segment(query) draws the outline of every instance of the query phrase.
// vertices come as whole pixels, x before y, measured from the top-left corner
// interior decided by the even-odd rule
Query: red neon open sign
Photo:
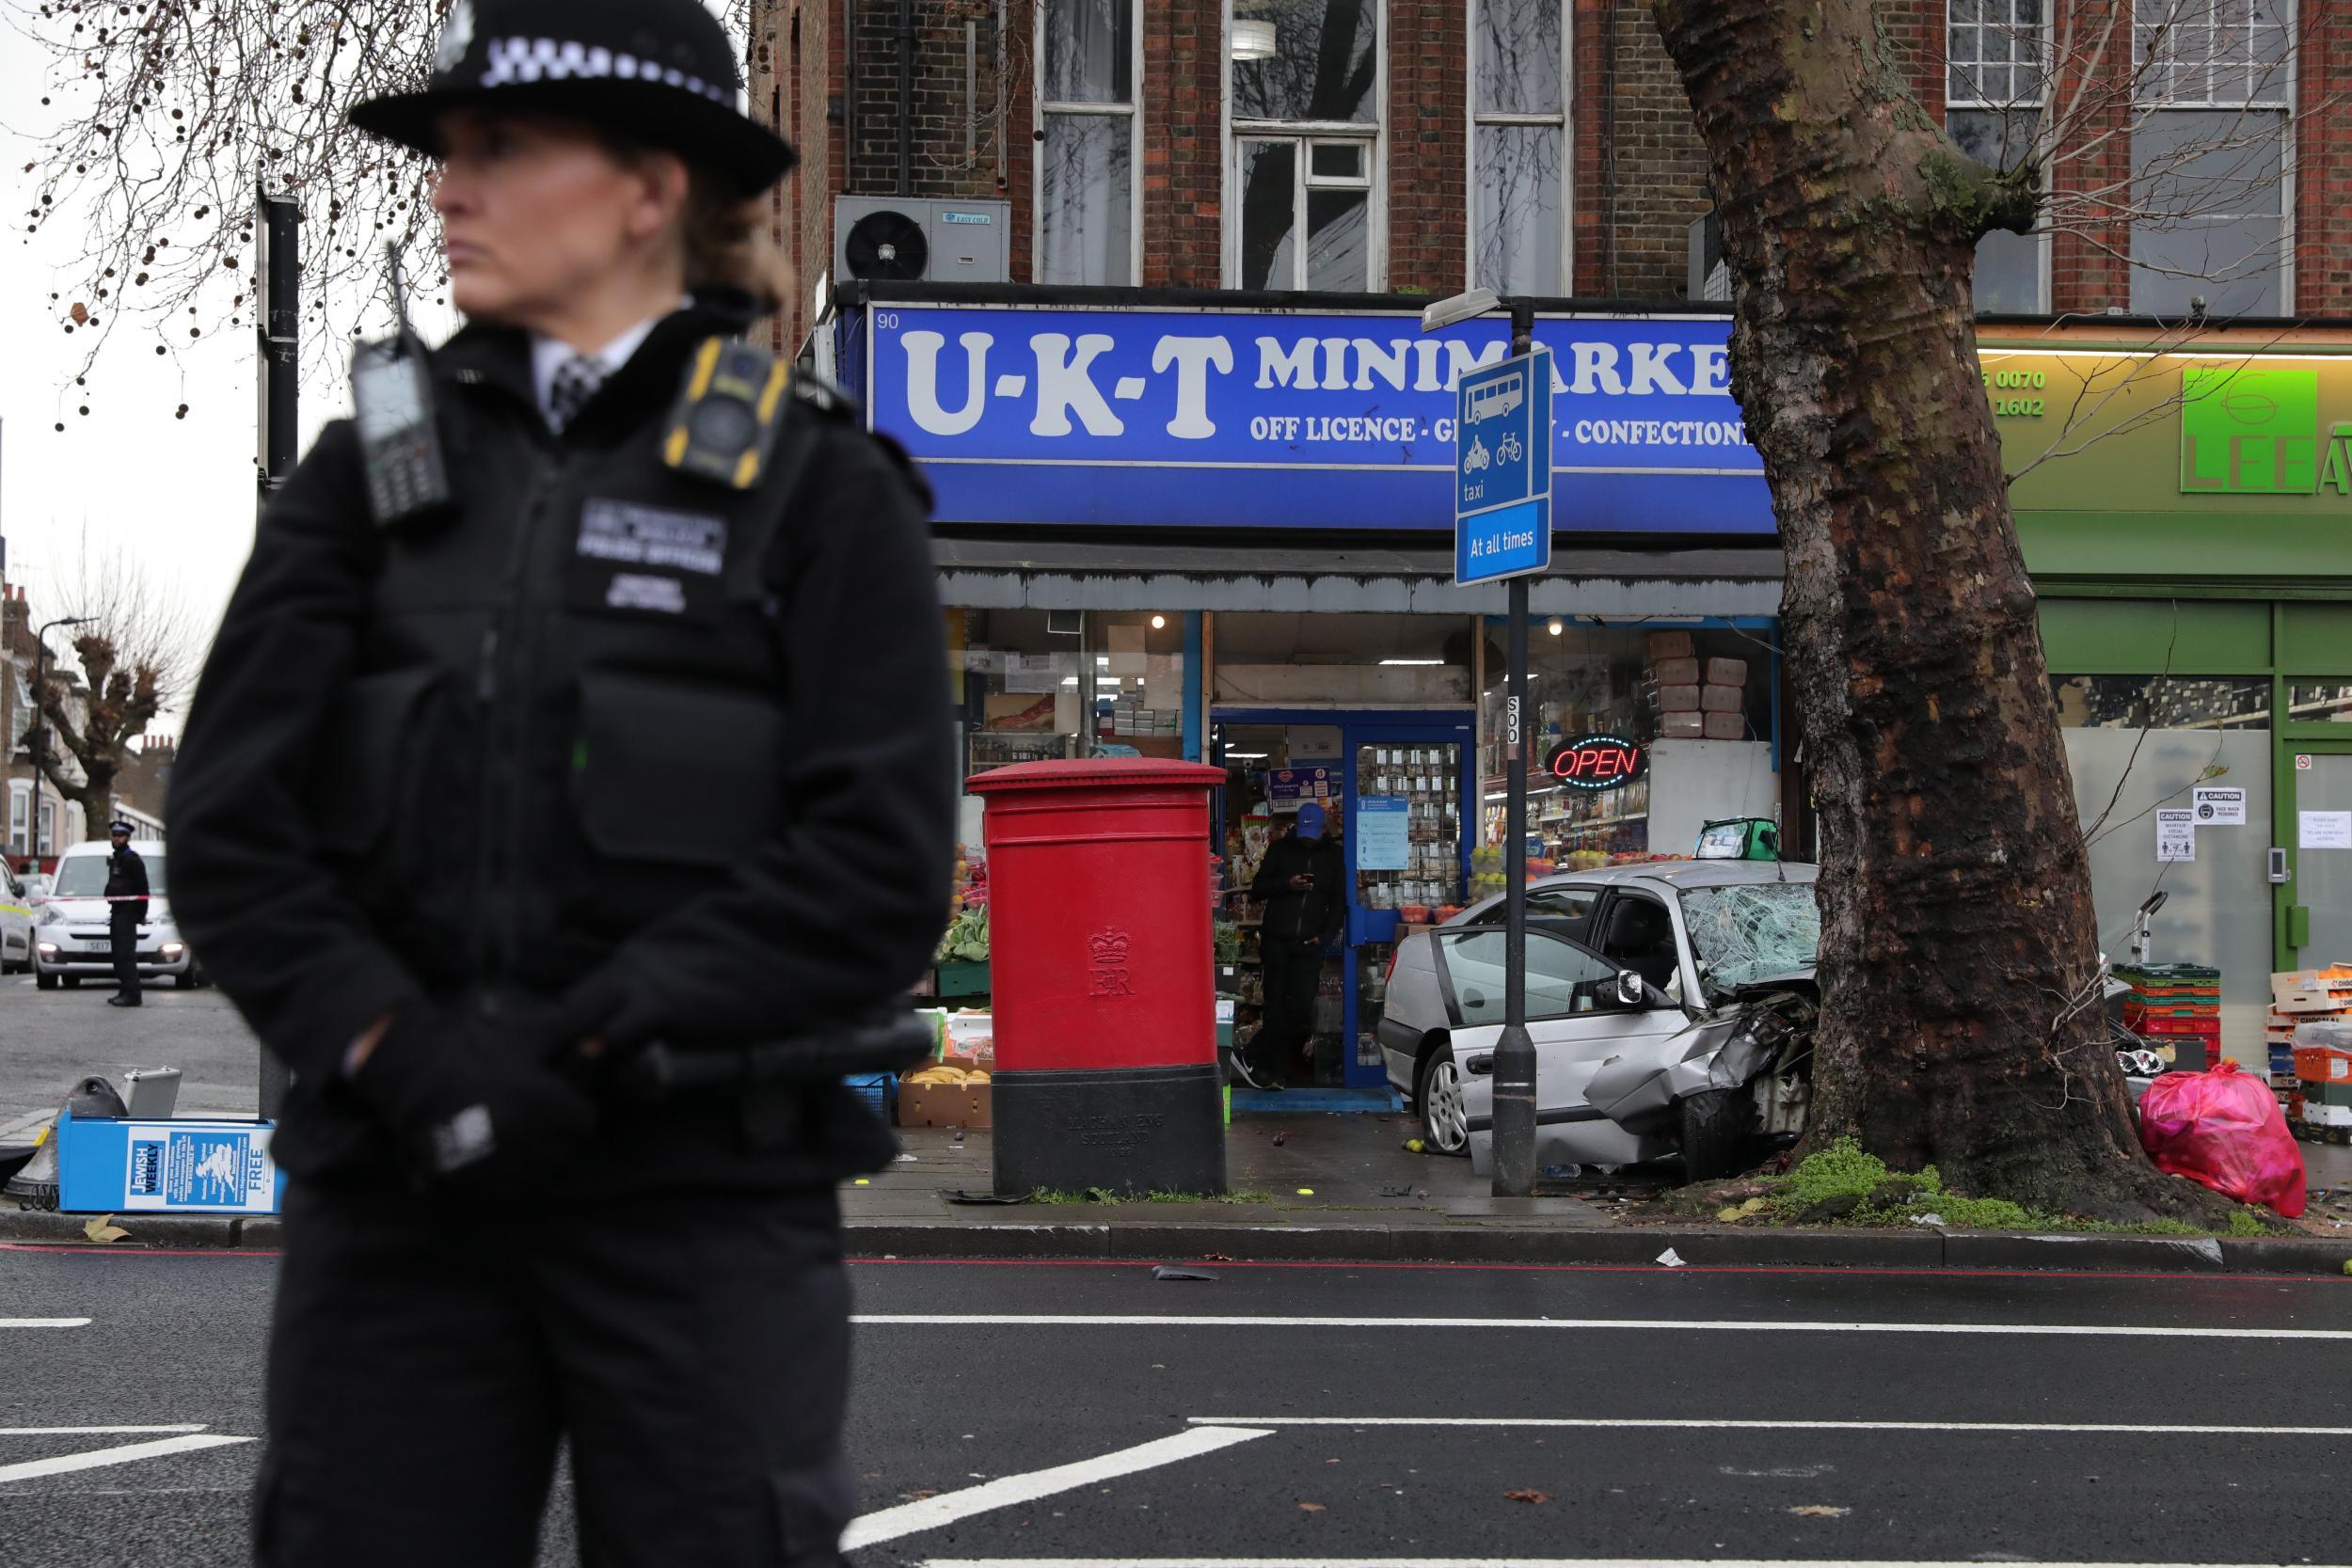
[[[1639,778],[1646,765],[1646,750],[1624,736],[1596,734],[1565,743],[1551,751],[1547,761],[1548,771],[1568,787],[1597,792],[1620,788]]]

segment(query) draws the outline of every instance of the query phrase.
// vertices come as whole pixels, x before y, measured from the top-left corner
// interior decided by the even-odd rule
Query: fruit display
[[[942,938],[935,956],[936,963],[986,962],[990,955],[989,908],[983,903],[965,908],[957,914]]]
[[[980,1086],[992,1082],[991,1070],[981,1068],[965,1069],[933,1062],[917,1070],[902,1075],[900,1082],[904,1085],[935,1085],[950,1086]]]

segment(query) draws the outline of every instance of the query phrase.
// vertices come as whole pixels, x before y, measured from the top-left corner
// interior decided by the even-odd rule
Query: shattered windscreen
[[[1793,881],[1729,885],[1683,891],[1681,904],[1693,952],[1711,989],[1726,989],[1814,967],[1820,941],[1820,918],[1813,883]]]

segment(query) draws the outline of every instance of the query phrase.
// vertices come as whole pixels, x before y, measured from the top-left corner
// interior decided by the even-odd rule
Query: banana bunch
[[[900,1082],[907,1085],[930,1085],[952,1086],[979,1086],[992,1082],[989,1070],[977,1069],[969,1069],[935,1063],[904,1076]]]

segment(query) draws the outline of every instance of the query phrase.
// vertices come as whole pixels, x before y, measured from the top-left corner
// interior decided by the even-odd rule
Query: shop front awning
[[[1507,586],[1454,587],[1450,548],[1326,544],[1239,546],[1228,543],[1164,544],[940,536],[933,543],[945,604],[967,609],[1502,614]],[[1772,616],[1779,610],[1784,558],[1775,546],[1680,549],[1579,548],[1564,541],[1555,550],[1552,574],[1534,578],[1529,598],[1534,615],[1668,619]]]

